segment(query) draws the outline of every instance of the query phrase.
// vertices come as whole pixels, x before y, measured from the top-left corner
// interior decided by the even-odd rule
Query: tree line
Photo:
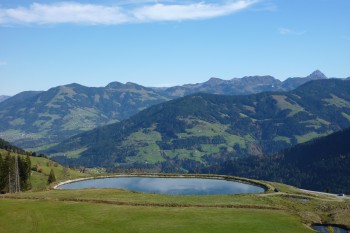
[[[14,193],[24,191],[31,189],[31,162],[29,156],[12,156],[8,150],[7,155],[4,156],[0,153],[0,193]]]

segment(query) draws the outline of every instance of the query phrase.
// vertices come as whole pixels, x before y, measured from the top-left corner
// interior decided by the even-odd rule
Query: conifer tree
[[[48,184],[50,184],[56,181],[56,177],[55,176],[54,171],[55,170],[51,169],[48,179]]]
[[[23,191],[31,189],[31,178],[30,180],[31,174],[31,163],[30,158],[27,154],[26,158],[19,158],[18,163],[19,161],[20,182],[21,190]]]
[[[15,192],[16,193],[21,191],[20,182],[21,184],[20,179],[19,162],[18,163],[19,158],[20,157],[16,156],[14,158],[15,165],[14,163],[14,181],[13,188],[14,186],[13,192]]]
[[[5,158],[4,163],[5,182],[5,192],[12,193],[14,189],[14,173],[13,175],[14,167],[14,161],[10,154],[10,152],[9,151]]]
[[[31,187],[31,161],[29,155],[27,155],[25,161],[25,165],[26,165],[24,170],[26,185],[26,190],[27,190],[31,189],[32,185]]]
[[[4,161],[2,156],[0,153],[0,193],[2,193],[5,187],[6,182],[5,181],[4,165]]]

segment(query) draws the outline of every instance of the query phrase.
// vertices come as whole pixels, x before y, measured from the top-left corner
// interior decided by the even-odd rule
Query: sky
[[[212,77],[224,79],[255,75],[271,75],[281,80],[291,77],[305,77],[318,68],[329,77],[345,78],[350,76],[350,0],[221,0],[217,1],[175,0],[82,0],[70,1],[48,0],[0,0],[0,95],[14,95],[20,92],[30,90],[45,90],[59,85],[78,83],[87,86],[105,86],[111,82],[132,82],[147,86],[170,86],[203,82]]]

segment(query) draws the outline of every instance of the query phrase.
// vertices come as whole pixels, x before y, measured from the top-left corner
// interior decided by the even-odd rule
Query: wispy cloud
[[[127,22],[128,18],[121,8],[108,6],[88,4],[84,4],[72,2],[63,2],[49,5],[36,3],[31,4],[28,8],[22,7],[7,9],[0,9],[0,24],[16,24],[20,23],[29,24],[56,24],[65,23],[88,24],[114,24]]]
[[[278,11],[278,7],[274,2],[270,1],[266,1],[268,0],[264,1],[259,6],[252,9],[254,11],[265,11],[274,12]]]
[[[282,27],[284,28],[279,28],[279,33],[282,35],[293,35],[298,36],[303,35],[307,32],[303,31],[298,31],[288,28]]]
[[[215,4],[202,2],[188,1],[180,3],[173,1],[134,0],[131,2],[113,6],[107,5],[88,4],[75,2],[64,2],[49,4],[32,3],[29,7],[5,8],[0,8],[0,25],[31,24],[83,24],[94,25],[96,24],[111,25],[127,23],[138,23],[160,21],[175,21],[190,20],[207,19],[231,14],[238,11],[245,9],[261,0],[243,0],[227,1]]]
[[[184,5],[174,5],[156,4],[151,6],[147,6],[137,9],[133,12],[135,17],[139,21],[169,21],[190,20],[211,18],[221,16],[227,15],[232,13],[246,8],[257,1],[242,0],[237,2],[222,5],[210,4],[203,3],[203,2]]]
[[[350,41],[350,36],[344,36],[343,38],[348,41]]]

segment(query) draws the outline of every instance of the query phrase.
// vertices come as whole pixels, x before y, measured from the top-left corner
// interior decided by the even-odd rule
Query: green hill
[[[196,166],[208,166],[212,164],[212,160],[218,157],[237,157],[251,155],[258,156],[275,153],[283,149],[299,143],[305,142],[317,137],[323,136],[350,126],[350,81],[330,79],[324,80],[312,81],[291,92],[268,92],[244,96],[225,96],[206,94],[196,94],[157,105],[149,108],[124,121],[103,127],[75,136],[52,148],[48,152],[55,156],[59,161],[70,164],[82,164],[86,166],[103,166],[111,169],[135,167],[140,167],[156,169],[163,171],[184,172],[194,170]]]
[[[44,92],[23,92],[5,101],[0,103],[0,136],[13,143],[24,148],[36,149],[40,149],[40,147],[59,142],[74,135],[94,128],[103,125],[124,119],[151,105],[169,100],[169,99],[158,94],[154,90],[131,83],[123,84],[115,82],[101,88],[87,87],[77,84],[73,84],[56,87]]]

